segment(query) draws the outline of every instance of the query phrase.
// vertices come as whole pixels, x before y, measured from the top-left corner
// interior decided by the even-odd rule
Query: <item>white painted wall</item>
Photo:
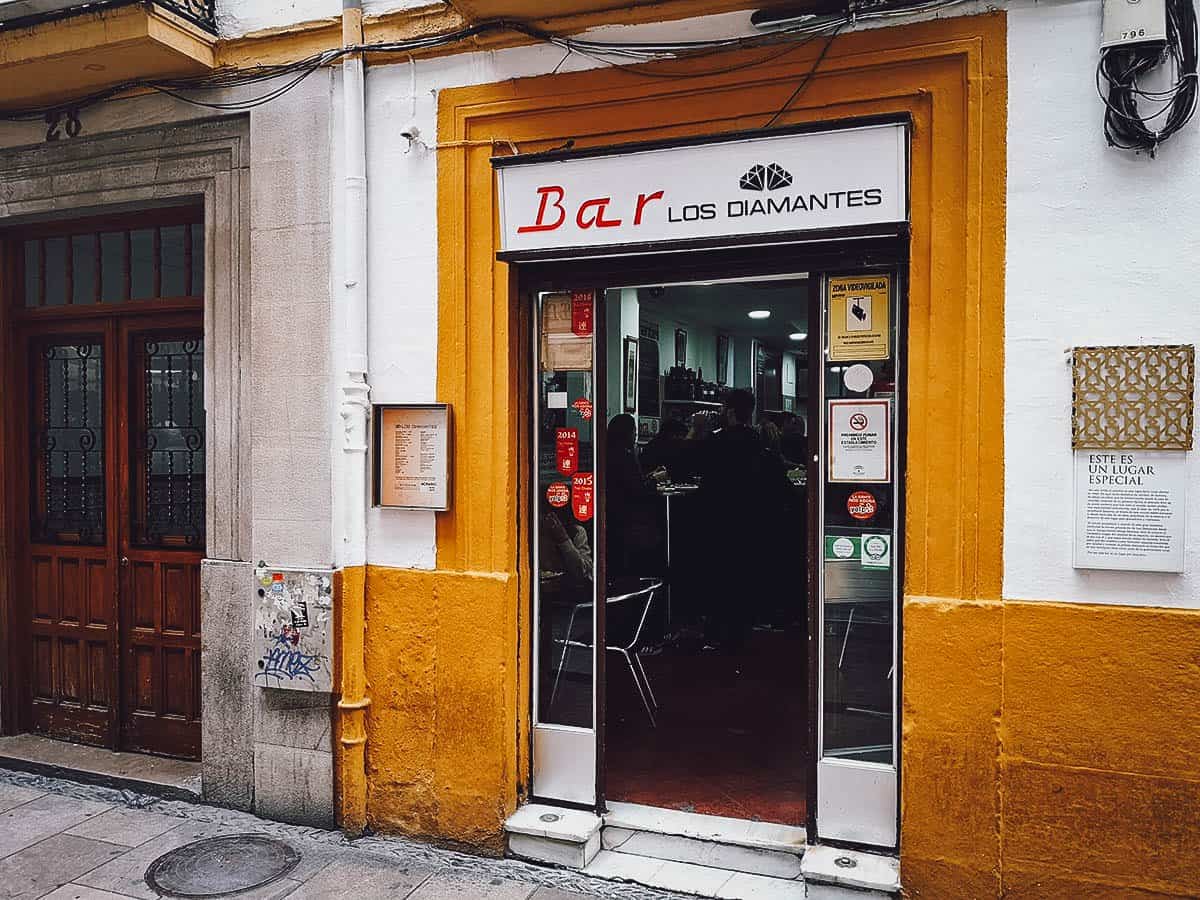
[[[1189,461],[1189,544],[1185,575],[1085,571],[1072,569],[1072,456],[1070,446],[1070,369],[1064,352],[1071,346],[1152,343],[1200,343],[1200,308],[1192,287],[1200,282],[1200,233],[1195,220],[1200,187],[1200,120],[1162,146],[1156,160],[1115,151],[1105,146],[1093,76],[1100,23],[1099,1],[1009,8],[1009,97],[1005,415],[1005,596],[1087,602],[1192,607],[1200,606],[1200,474],[1194,458]]]
[[[225,37],[239,36],[262,30],[281,28],[296,24],[340,17],[342,9],[342,0],[216,0],[216,12],[220,34]],[[412,9],[428,6],[445,6],[438,0],[363,0],[364,15],[377,15],[401,9]]]
[[[1005,371],[993,377],[1005,390],[1006,459],[1002,476],[1005,490],[1005,593],[1006,597],[1169,606],[1200,606],[1200,476],[1191,462],[1190,542],[1185,576],[1076,571],[1071,566],[1072,510],[1069,434],[1070,374],[1064,353],[1071,345],[1152,342],[1200,342],[1200,308],[1189,292],[1200,279],[1200,231],[1193,220],[1200,186],[1200,119],[1163,146],[1156,161],[1106,148],[1093,78],[1100,21],[1100,0],[1022,1],[1009,5],[1009,112]],[[414,124],[430,146],[436,143],[436,92],[443,88],[594,67],[591,61],[542,46],[454,55],[369,69],[367,83],[370,197],[370,349],[374,403],[436,400],[437,273],[436,151],[398,136]],[[377,564],[424,567],[435,565],[433,515],[377,509],[369,514],[368,559]],[[225,33],[238,33],[339,14],[339,0],[217,0]],[[88,133],[139,126],[168,118],[207,115],[161,97],[112,102],[84,113]],[[641,40],[649,36],[696,37],[749,33],[748,12],[685,21],[598,29],[593,33]],[[0,144],[38,143],[44,130],[34,123],[0,123]],[[332,209],[332,277],[338,278],[340,211]],[[367,4],[368,13],[394,6],[421,5],[421,0],[378,0]],[[330,155],[337,173],[341,156],[335,117]],[[663,358],[669,362],[673,332],[663,332]],[[748,358],[738,345],[734,369],[740,372]],[[965,3],[957,12],[977,12],[982,7]]]

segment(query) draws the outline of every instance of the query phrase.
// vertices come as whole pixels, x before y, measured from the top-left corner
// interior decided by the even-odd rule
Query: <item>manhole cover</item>
[[[286,843],[263,835],[247,834],[204,839],[173,850],[157,858],[146,871],[145,880],[151,889],[168,896],[191,898],[221,897],[256,888],[275,881],[290,872],[300,861],[300,854]]]

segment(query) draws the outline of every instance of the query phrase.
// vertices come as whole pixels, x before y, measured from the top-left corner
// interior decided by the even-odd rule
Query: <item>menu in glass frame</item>
[[[438,510],[445,511],[449,504],[449,468],[450,448],[449,407],[444,404],[376,406],[375,424],[376,504],[383,507]]]

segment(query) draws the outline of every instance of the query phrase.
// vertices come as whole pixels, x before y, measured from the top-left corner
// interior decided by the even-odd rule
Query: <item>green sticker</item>
[[[842,536],[826,535],[825,540],[825,560],[833,561],[857,560],[861,558],[861,542],[858,536]]]

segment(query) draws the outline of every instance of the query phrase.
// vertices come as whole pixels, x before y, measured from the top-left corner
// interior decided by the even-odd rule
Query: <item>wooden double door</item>
[[[24,538],[17,558],[19,590],[28,608],[24,666],[28,693],[27,729],[50,736],[119,749],[198,759],[200,752],[200,566],[205,547],[205,440],[203,327],[199,312],[104,311],[92,307],[85,316],[25,321],[14,336],[23,354],[25,421],[23,480],[28,503]]]

